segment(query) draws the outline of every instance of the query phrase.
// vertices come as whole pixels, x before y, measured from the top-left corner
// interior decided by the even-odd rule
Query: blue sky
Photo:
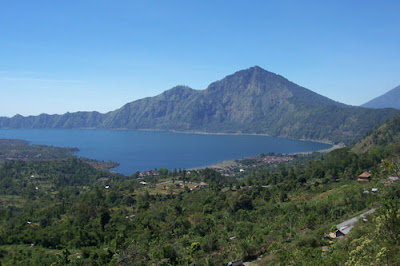
[[[158,94],[176,85],[187,85],[195,89],[204,89],[212,82],[242,69],[257,65],[272,72],[277,73],[302,86],[335,100],[354,105],[358,105],[384,93],[400,84],[400,1],[328,1],[287,1],[283,0],[275,1],[199,1],[125,1],[121,0],[95,1],[82,0],[78,1],[22,1],[1,1],[0,9],[0,116],[25,115],[97,110],[103,112],[111,111],[130,101]]]

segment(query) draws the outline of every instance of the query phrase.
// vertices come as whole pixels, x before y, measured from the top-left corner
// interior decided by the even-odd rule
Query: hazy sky
[[[105,1],[69,0],[61,1],[19,0],[21,1],[0,1],[0,116],[29,115],[61,113],[82,110],[96,110],[104,112],[116,109],[128,102],[145,97],[156,95],[176,85],[187,85],[195,89],[205,89],[210,83],[242,69],[257,65],[272,72],[277,73],[302,86],[335,100],[354,105],[358,105],[384,93],[400,84],[400,1],[377,0],[373,1],[364,0],[266,1],[217,1],[192,0],[174,1],[135,1],[113,0]]]

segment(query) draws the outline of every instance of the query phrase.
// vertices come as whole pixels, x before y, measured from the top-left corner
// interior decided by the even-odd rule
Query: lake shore
[[[138,171],[142,172],[154,168],[179,169],[203,168],[224,161],[257,156],[262,153],[271,153],[282,154],[306,151],[314,151],[331,148],[332,144],[272,137],[262,134],[195,132],[150,131],[142,132],[145,130],[73,129],[12,129],[7,130],[0,130],[0,137],[23,139],[28,140],[31,144],[64,147],[76,147],[80,149],[75,155],[79,157],[84,157],[106,162],[112,161],[120,164],[111,170],[128,176]]]
[[[305,139],[299,139],[287,137],[279,136],[273,136],[268,134],[258,133],[250,133],[234,132],[230,133],[226,132],[216,132],[194,131],[188,131],[170,130],[166,130],[144,129],[137,129],[137,131],[151,131],[168,132],[184,134],[189,134],[210,135],[225,135],[230,136],[228,135],[239,136],[260,136],[277,138],[293,140],[300,141],[314,142],[332,145],[345,145],[341,143],[337,144],[336,144],[329,140],[325,140]],[[130,130],[128,129],[119,129],[122,130]]]
[[[300,139],[282,136],[275,136],[263,133],[255,133],[233,132],[212,132],[192,130],[174,130],[143,128],[145,129],[140,129],[118,128],[101,128],[89,127],[87,128],[76,128],[71,130],[100,130],[125,131],[129,131],[160,132],[167,132],[183,134],[188,134],[211,135],[225,135],[230,136],[228,135],[237,136],[260,136],[278,138],[291,140],[302,141],[321,143],[325,144],[334,145],[345,145],[341,143],[337,144],[329,140],[307,139]],[[7,129],[9,128],[4,128]]]
[[[247,157],[230,160],[225,160],[217,163],[202,167],[198,167],[189,169],[190,170],[194,170],[207,168],[218,169],[224,169],[229,167],[233,167],[238,165],[237,160],[250,159],[254,159],[258,157],[256,156],[254,157]],[[290,153],[281,155],[306,155],[311,154],[315,152],[322,153],[328,153],[334,150],[346,147],[345,145],[341,144],[336,144],[329,148],[315,151],[303,152]]]

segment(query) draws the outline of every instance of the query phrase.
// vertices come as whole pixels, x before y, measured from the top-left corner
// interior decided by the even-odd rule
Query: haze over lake
[[[49,129],[2,129],[0,133],[0,138],[20,139],[29,141],[33,144],[49,145],[60,147],[77,147],[80,151],[75,155],[99,160],[114,161],[121,164],[113,170],[128,175],[138,171],[143,171],[156,168],[166,168],[172,170],[176,168],[188,169],[198,167],[202,167],[220,162],[224,160],[237,159],[245,157],[257,156],[262,153],[289,153],[314,151],[328,148],[332,145],[314,142],[294,140],[264,136],[246,135],[226,135],[179,133],[159,131],[106,130]]]

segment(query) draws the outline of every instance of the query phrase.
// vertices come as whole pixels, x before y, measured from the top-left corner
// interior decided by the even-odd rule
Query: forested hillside
[[[378,149],[372,148],[365,152],[355,153],[348,148],[337,149],[327,154],[315,154],[308,161],[306,155],[299,155],[297,159],[306,162],[288,164],[284,163],[251,172],[243,178],[224,176],[212,169],[171,171],[161,169],[140,177],[139,172],[129,177],[98,171],[80,159],[73,157],[68,159],[43,162],[8,161],[0,166],[0,259],[3,264],[58,265],[68,264],[119,265],[221,265],[236,259],[249,260],[259,258],[259,264],[277,263],[309,265],[400,264],[399,241],[400,228],[399,205],[400,187],[399,182],[388,182],[388,176],[400,174],[399,169],[392,166],[399,162],[397,144],[392,140]],[[323,237],[334,230],[337,224],[375,207],[377,211],[355,225],[354,229],[341,241]],[[367,170],[373,175],[370,182],[357,182],[357,176]],[[399,123],[395,118],[386,127],[392,123]],[[377,192],[372,193],[371,188],[377,188]]]
[[[357,152],[365,152],[371,149],[376,148],[382,148],[388,146],[396,146],[396,144],[400,142],[400,116],[398,116],[393,119],[369,132],[367,136],[362,140],[354,145],[353,150]]]

